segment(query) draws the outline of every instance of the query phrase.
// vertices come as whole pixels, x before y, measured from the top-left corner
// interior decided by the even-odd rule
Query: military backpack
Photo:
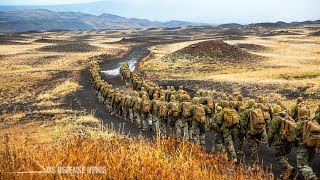
[[[309,147],[313,147],[312,148],[316,147],[320,148],[320,127],[319,123],[318,123],[314,121],[309,120],[304,122],[302,128],[303,132],[302,139],[303,143]]]
[[[176,102],[171,102],[171,108],[172,116],[175,117],[179,117],[179,104]]]
[[[280,128],[280,134],[281,138],[286,140],[290,142],[293,142],[295,140],[293,132],[294,127],[295,129],[296,124],[294,120],[294,119],[289,116],[284,117],[286,118],[277,117],[280,118],[281,123]]]
[[[257,134],[261,133],[263,129],[265,126],[265,122],[262,110],[259,108],[255,109],[250,110],[249,114],[250,122],[249,121],[250,130],[253,134]]]
[[[234,109],[229,108],[225,108],[223,109],[224,117],[224,121],[227,127],[230,127],[234,125],[239,124],[239,116],[238,112]]]
[[[142,102],[142,109],[144,113],[146,113],[150,112],[150,100],[146,99],[145,98]]]
[[[182,106],[182,115],[185,117],[187,117],[187,112],[188,110],[191,106],[192,105],[191,102],[183,102],[181,106]]]
[[[196,105],[194,109],[195,120],[201,123],[205,123],[206,121],[206,116],[204,107],[200,106],[201,105]]]
[[[160,102],[159,105],[159,116],[162,117],[166,117],[167,115],[167,110],[166,103],[164,102]]]

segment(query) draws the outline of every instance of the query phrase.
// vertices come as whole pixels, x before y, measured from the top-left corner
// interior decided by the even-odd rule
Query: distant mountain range
[[[47,10],[41,9],[35,9],[33,10],[26,10],[4,11],[0,11],[0,30],[14,30],[18,31],[33,30],[53,30],[57,29],[62,30],[80,30],[103,29],[133,29],[146,28],[167,27],[171,28],[175,27],[198,26],[205,25],[201,23],[195,23],[183,21],[171,21],[163,23],[156,21],[151,21],[146,19],[128,18],[123,17],[115,15],[105,13],[99,16],[80,12],[55,12]]]

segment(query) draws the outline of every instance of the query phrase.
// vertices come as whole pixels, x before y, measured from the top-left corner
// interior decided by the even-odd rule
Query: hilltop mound
[[[255,55],[240,49],[232,45],[230,45],[220,40],[209,40],[211,41],[206,41],[194,44],[184,48],[177,51],[172,54],[172,57],[185,57],[189,59],[196,58],[205,59],[203,60],[209,59],[222,60],[227,62],[231,62],[250,61],[259,59],[263,58],[261,56]]]

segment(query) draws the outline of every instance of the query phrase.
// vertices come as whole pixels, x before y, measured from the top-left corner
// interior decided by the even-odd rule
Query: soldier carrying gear
[[[151,103],[149,99],[148,99],[146,95],[143,95],[142,100],[141,117],[143,130],[145,131],[149,129],[150,129],[151,121],[150,115]]]
[[[260,108],[263,114],[263,117],[265,121],[266,126],[265,127],[262,134],[262,141],[266,141],[266,138],[268,130],[268,121],[269,121],[273,118],[273,114],[271,106],[267,103],[266,103],[264,98],[263,96],[259,96],[258,98],[258,102],[257,104],[258,108]]]
[[[291,109],[291,117],[296,121],[298,121],[298,110],[301,106],[301,103],[303,103],[303,99],[302,97],[298,97],[296,101],[296,103]]]
[[[183,128],[184,135],[183,138],[184,140],[188,140],[191,139],[189,131],[191,128],[192,123],[192,119],[191,117],[187,117],[187,110],[191,107],[192,103],[190,102],[191,98],[187,93],[183,93],[181,96],[181,113],[182,111],[181,120],[182,124],[181,128]]]
[[[115,91],[115,92],[112,98],[112,108],[113,114],[111,115],[115,114],[118,118],[120,114],[120,94],[121,94],[119,89],[117,87]]]
[[[206,116],[211,113],[211,110],[207,107],[201,104],[200,103],[200,98],[198,97],[194,97],[193,100],[193,105],[187,110],[186,115],[188,117],[192,116],[193,117],[192,122],[192,126],[191,131],[193,139],[194,142],[199,146],[200,146],[204,147],[205,143],[205,130]]]
[[[181,116],[181,112],[180,105],[178,101],[176,101],[176,99],[175,95],[171,95],[170,97],[170,101],[167,106],[168,110],[168,124],[170,132],[170,134],[174,134],[173,127],[177,128],[176,129],[176,138],[181,138],[181,127],[182,125],[180,117]]]
[[[238,95],[237,98],[236,102],[235,100],[235,104],[234,108],[239,114],[243,112],[245,108],[244,105],[243,100],[243,96],[242,95]]]
[[[153,100],[151,102],[151,108],[150,112],[152,120],[153,131],[157,134],[161,134],[160,133],[159,121],[160,121],[158,117],[158,112],[157,108],[160,101],[159,96],[158,98],[158,94],[154,93],[156,94],[153,94]]]
[[[139,96],[139,93],[135,91],[134,93],[134,97],[132,101],[130,106],[133,107],[134,122],[135,122],[137,127],[140,128],[141,128],[141,114],[140,114],[142,106],[142,100]]]
[[[205,91],[203,96],[200,101],[202,102],[200,103],[206,106],[211,110],[211,115],[210,113],[207,117],[205,129],[208,130],[210,130],[210,124],[211,124],[213,120],[213,116],[215,111],[215,105],[214,100],[212,96],[210,96],[209,91]]]
[[[310,119],[310,114],[308,110],[307,111],[305,108],[303,112],[299,112],[301,116],[298,120],[297,124],[293,131],[294,136],[297,141],[298,141],[297,154],[297,166],[300,172],[301,172],[305,179],[317,179],[316,175],[313,171],[312,167],[310,165],[315,156],[316,152],[316,148],[320,148],[320,126],[317,122]]]
[[[124,114],[125,113],[123,108],[125,103],[126,96],[123,90],[121,90],[120,93],[119,100],[120,98],[119,111],[119,117],[122,118]]]
[[[200,91],[197,91],[195,95],[195,97],[201,97]]]
[[[164,96],[161,96],[160,98],[160,102],[156,105],[158,105],[157,109],[158,115],[159,120],[160,118],[159,125],[160,129],[160,133],[161,135],[165,135],[166,133],[166,127],[168,114],[167,103]]]
[[[221,123],[219,122],[222,122],[221,116],[222,108],[221,106],[217,106],[216,108],[216,112],[213,119],[214,119],[212,125],[213,129],[215,130],[213,144],[215,145],[215,149],[218,151],[220,151],[224,148],[223,141],[223,134],[219,126]]]
[[[133,115],[132,108],[130,106],[132,99],[132,98],[128,92],[127,92],[125,96],[123,106],[122,104],[123,111],[123,115],[125,120],[127,120],[127,117],[129,117],[129,118],[133,123]]]
[[[277,105],[275,105],[273,109],[274,115],[272,120],[268,122],[269,124],[269,129],[267,139],[268,146],[271,147],[272,143],[275,147],[275,155],[277,163],[281,166],[282,171],[281,175],[282,179],[293,179],[294,172],[294,168],[290,164],[287,157],[290,153],[293,146],[293,143],[289,141],[285,138],[282,136],[282,132],[285,131],[283,125],[286,121],[290,121],[294,123],[295,124],[294,120],[283,111],[282,112],[281,106]],[[284,133],[287,134],[291,132],[289,132]]]
[[[107,97],[105,101],[106,106],[107,110],[111,115],[112,113],[112,98],[114,93],[114,89],[113,89],[112,85],[110,85],[108,91],[107,90],[107,95],[106,95]]]
[[[252,161],[256,163],[259,161],[258,152],[258,146],[259,144],[262,140],[263,132],[265,132],[265,122],[262,110],[258,108],[254,100],[250,100],[248,104],[247,108],[241,115],[240,123],[242,131],[243,134],[243,132],[247,132],[247,138],[252,151],[251,154]]]
[[[233,160],[235,162],[237,162],[237,158],[236,151],[234,145],[234,141],[238,142],[237,140],[239,132],[238,125],[239,127],[239,115],[237,111],[236,110],[229,107],[224,107],[220,113],[218,115],[215,122],[215,128],[218,133],[220,133],[220,138],[222,133],[224,143],[226,143],[227,148],[229,155]],[[221,141],[221,139],[219,143],[223,143]],[[219,145],[222,146],[222,145],[223,144]]]
[[[146,90],[145,91],[145,87],[141,87],[141,89],[139,93],[139,96],[142,98],[144,95],[148,97],[148,94]]]

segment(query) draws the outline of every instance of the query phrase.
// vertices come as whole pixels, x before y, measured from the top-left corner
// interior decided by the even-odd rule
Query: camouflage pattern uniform
[[[211,110],[207,107],[201,104],[200,103],[200,98],[198,97],[194,97],[193,100],[193,105],[187,110],[186,117],[193,116],[192,123],[191,132],[193,139],[194,142],[199,146],[205,147],[205,124],[206,118],[205,116],[211,113]],[[197,119],[196,108],[198,108],[204,111],[203,117],[201,117],[201,122]]]
[[[124,102],[122,105],[124,119],[127,120],[128,116],[130,119],[133,118],[132,110],[131,110],[130,106],[132,99],[132,98],[128,92],[127,92],[125,97]]]
[[[180,98],[181,106],[181,113],[182,111],[181,120],[182,124],[181,128],[183,128],[183,130],[184,134],[183,139],[186,140],[192,139],[191,134],[189,131],[191,128],[192,123],[192,119],[191,117],[187,117],[186,113],[189,108],[191,107],[192,103],[190,102],[191,98],[187,93],[183,93]]]
[[[293,132],[298,142],[297,153],[297,166],[299,170],[306,179],[317,179],[316,175],[313,171],[312,167],[311,166],[311,161],[315,158],[316,152],[316,148],[309,147],[303,143],[302,137],[303,131],[302,127],[304,122],[310,120],[310,111],[307,109],[303,109],[300,114],[300,116],[298,119],[297,126],[295,127]]]
[[[150,129],[151,119],[150,115],[151,103],[147,96],[145,95],[143,95],[142,98],[142,102],[141,115],[142,125],[142,129],[145,131],[149,129]]]
[[[249,121],[250,117],[249,116],[250,110],[257,108],[257,106],[254,100],[252,98],[251,101],[250,99],[246,108],[242,113],[240,116],[240,122],[241,130],[242,132],[246,132],[246,136],[248,140],[250,148],[251,148],[251,158],[254,164],[255,163],[259,162],[258,150],[258,146],[262,138],[262,132],[258,133],[253,133],[249,128]]]
[[[142,100],[139,96],[138,92],[134,92],[134,97],[131,103],[131,107],[133,107],[134,122],[138,128],[141,128],[141,116],[140,111],[141,113]]]
[[[217,106],[216,111],[216,113],[214,114],[212,126],[214,130],[214,135],[213,144],[215,145],[215,149],[216,151],[220,151],[224,148],[223,141],[223,133],[220,128],[219,125],[220,124],[222,124],[222,120],[220,115],[222,111],[222,107],[221,106]]]
[[[112,87],[108,89],[107,96],[106,107],[108,111],[112,116],[113,114],[113,108],[112,110],[113,103],[112,101],[115,91]]]
[[[153,100],[151,102],[151,114],[153,129],[156,134],[160,134],[160,129],[159,125],[160,121],[158,115],[157,107],[160,100],[158,97],[159,96],[155,93],[153,96]]]
[[[227,103],[223,103],[223,105],[222,109],[218,115],[215,122],[215,128],[218,132],[221,138],[221,133],[223,137],[222,142],[221,141],[218,143],[222,143],[223,141],[226,145],[228,154],[233,160],[233,161],[237,162],[237,156],[234,144],[234,141],[239,142],[237,141],[238,137],[238,131],[239,133],[238,126],[240,124],[235,124],[229,127],[227,125],[224,118],[225,114],[224,115],[224,110],[231,109],[229,104]],[[222,146],[220,145],[219,145],[220,147]]]
[[[174,134],[174,127],[176,130],[176,138],[180,138],[181,136],[181,128],[182,124],[180,116],[181,116],[181,112],[180,105],[178,101],[176,101],[176,99],[175,95],[171,95],[170,97],[170,101],[167,106],[168,112],[168,123],[167,121],[169,128],[169,134],[175,135]]]
[[[290,165],[287,155],[289,155],[294,144],[290,142],[285,139],[282,138],[280,132],[281,125],[281,121],[287,116],[285,112],[281,111],[281,107],[279,105],[275,105],[273,109],[274,111],[274,115],[272,120],[268,122],[269,124],[269,129],[267,139],[268,147],[269,145],[270,148],[272,143],[275,147],[275,155],[277,163],[279,164],[282,170],[282,178],[285,179],[289,179],[289,175],[293,175],[293,166]]]
[[[210,124],[212,124],[214,112],[215,112],[215,105],[214,100],[212,96],[210,96],[209,91],[205,91],[204,94],[204,95],[201,99],[201,104],[202,104],[208,107],[211,111],[211,112],[212,113],[208,114],[205,127],[206,130],[209,131],[211,127]]]
[[[119,105],[118,109],[119,107],[119,117],[122,118],[123,118],[124,113],[124,109],[123,109],[126,97],[126,95],[124,91],[122,90],[121,89],[119,98],[120,100]]]
[[[160,134],[162,135],[166,135],[167,130],[166,132],[167,117],[168,119],[167,113],[168,109],[167,108],[167,102],[165,101],[165,97],[163,96],[160,97],[160,101],[157,105],[157,109],[158,115],[159,121],[160,119],[159,124]],[[163,114],[160,113],[162,113],[161,108],[161,107],[165,109],[163,109]]]
[[[258,104],[257,102],[258,109],[259,107],[262,111],[264,116],[264,119],[266,123],[266,125],[262,133],[262,141],[264,141],[265,142],[267,137],[268,127],[269,129],[268,124],[268,123],[272,118],[273,120],[273,114],[272,109],[270,105],[266,103],[263,96],[259,96],[258,99]]]
[[[112,98],[112,111],[113,111],[112,115],[114,114],[119,117],[120,115],[120,97],[121,93],[119,89],[117,87],[115,91],[115,92]]]

